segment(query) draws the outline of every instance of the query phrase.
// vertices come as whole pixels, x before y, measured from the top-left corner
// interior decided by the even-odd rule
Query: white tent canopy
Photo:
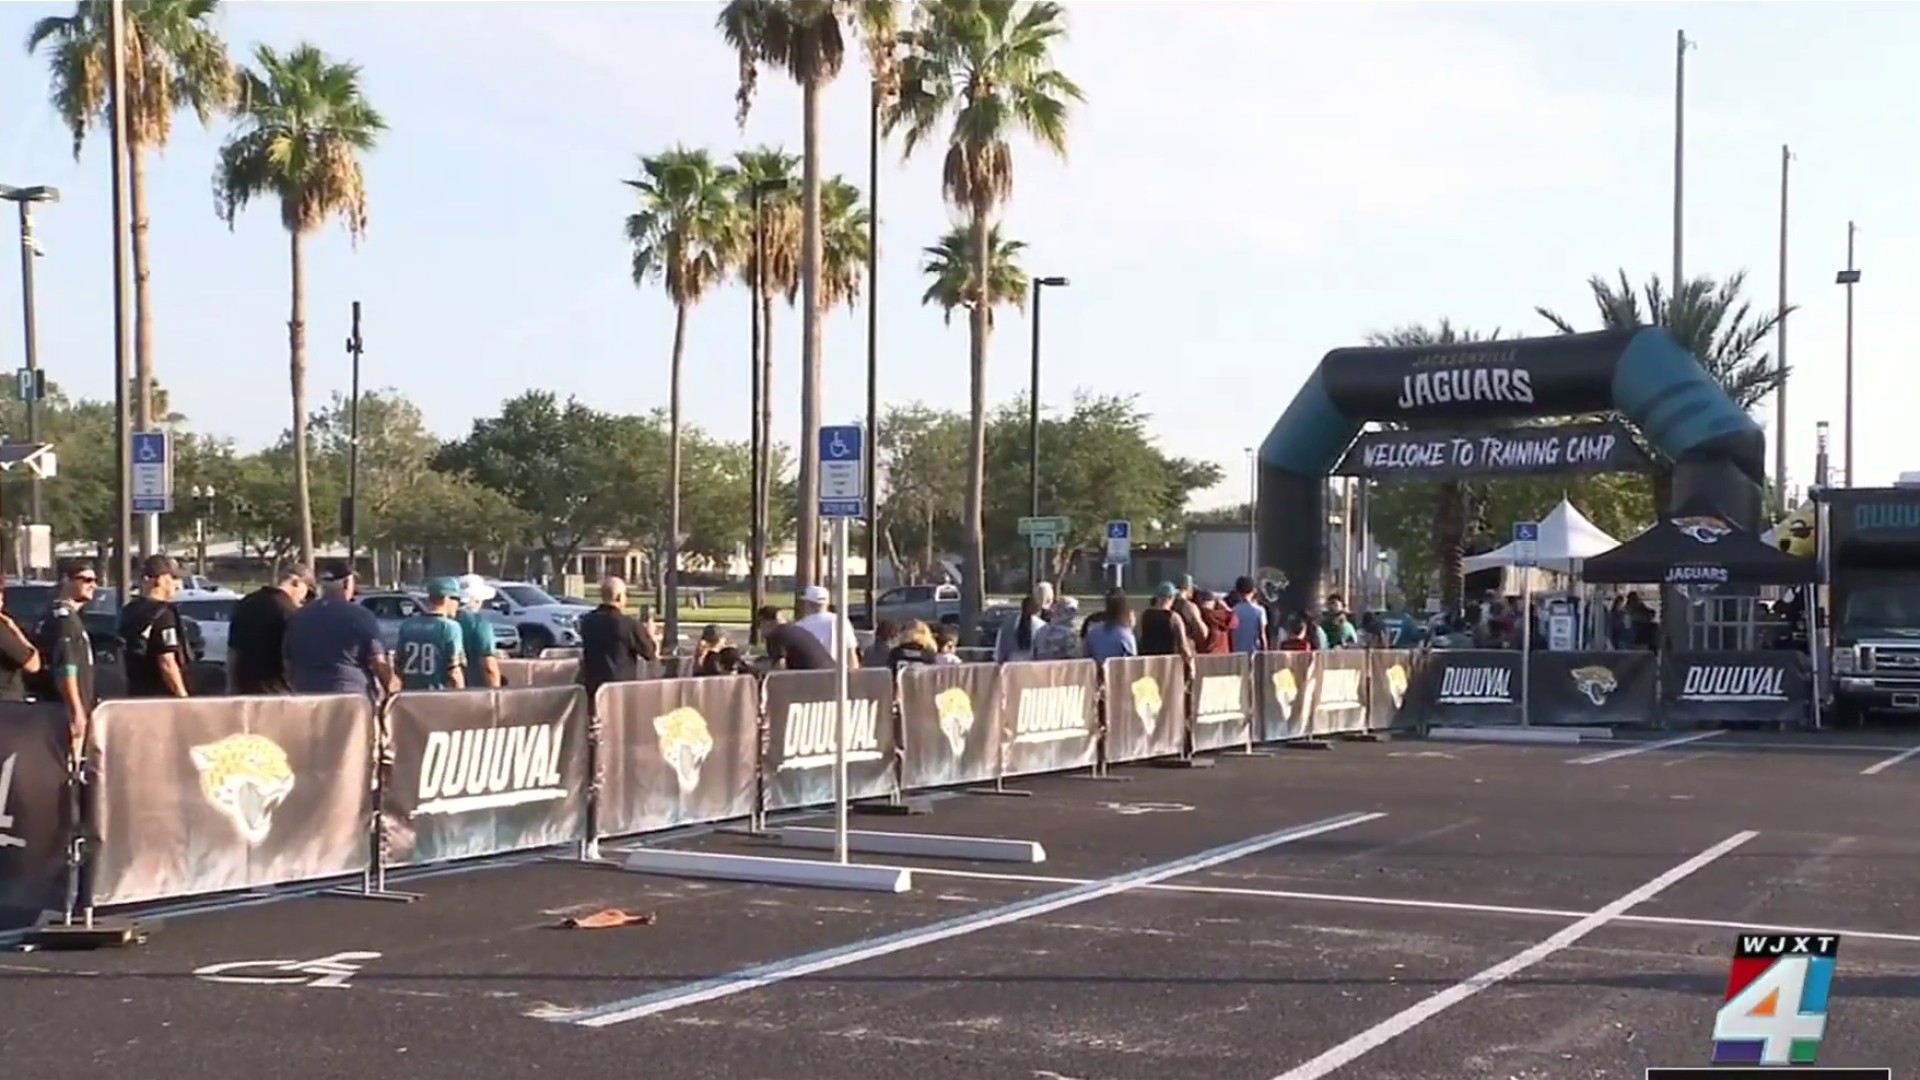
[[[1618,546],[1619,542],[1597,527],[1564,498],[1539,524],[1539,536],[1535,548],[1536,564],[1540,569],[1571,574],[1574,561],[1593,557]],[[1464,559],[1464,570],[1470,573],[1514,565],[1515,546],[1511,542],[1493,551]]]

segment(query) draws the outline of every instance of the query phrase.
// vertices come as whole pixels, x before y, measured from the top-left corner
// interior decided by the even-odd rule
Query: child
[[[936,633],[937,652],[934,660],[934,664],[947,665],[958,664],[962,662],[957,653],[957,638],[952,628],[943,624]]]

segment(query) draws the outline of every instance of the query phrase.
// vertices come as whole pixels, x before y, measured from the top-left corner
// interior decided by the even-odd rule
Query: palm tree
[[[871,218],[863,191],[840,175],[826,182],[821,197],[822,265],[821,299],[824,310],[857,306],[861,298],[869,247],[868,228]]]
[[[283,55],[265,44],[255,48],[254,65],[239,72],[238,128],[221,149],[214,183],[217,213],[232,228],[239,210],[256,199],[275,198],[289,238],[290,276],[289,353],[298,536],[302,561],[311,566],[314,550],[307,428],[304,239],[337,216],[356,245],[368,226],[368,203],[360,156],[373,150],[387,124],[364,97],[359,66],[333,60],[312,44],[302,43]]]
[[[800,158],[772,145],[736,153],[738,211],[744,227],[744,242],[738,263],[741,280],[754,292],[752,302],[759,306],[761,333],[758,358],[760,395],[753,405],[754,442],[761,448],[762,462],[772,460],[770,443],[774,357],[773,318],[776,294],[785,295],[791,305],[799,290],[798,260],[801,228],[796,172]],[[768,523],[772,478],[763,465],[752,493],[756,521]],[[754,539],[750,559],[757,575],[765,570],[765,529]],[[764,577],[756,576],[750,590],[755,606],[764,601]],[[759,263],[764,252],[764,274]],[[758,219],[755,213],[758,192]]]
[[[153,320],[151,304],[145,153],[168,145],[174,113],[190,108],[204,126],[230,104],[235,88],[234,72],[224,43],[212,26],[219,5],[217,0],[148,0],[125,5],[128,176],[135,332],[135,421],[142,430],[153,427]],[[78,0],[71,15],[42,17],[27,36],[27,52],[48,54],[51,103],[72,132],[75,158],[79,157],[87,132],[109,123],[111,109],[109,15],[112,0]]]
[[[1435,499],[1434,555],[1439,566],[1442,606],[1449,611],[1458,611],[1464,599],[1464,562],[1468,542],[1483,509],[1488,493],[1485,483],[1458,479],[1441,480],[1436,486]],[[1445,317],[1434,326],[1408,325],[1385,332],[1373,332],[1366,335],[1366,345],[1379,348],[1413,348],[1471,343],[1498,339],[1499,331],[1483,334],[1470,329],[1457,328]]]
[[[939,305],[949,326],[954,309],[967,308],[970,312],[978,292],[974,285],[974,225],[960,225],[948,232],[934,245],[922,249],[922,271],[930,280],[922,298],[923,305]],[[988,228],[989,268],[987,293],[990,301],[987,319],[991,326],[993,319],[992,308],[1009,305],[1024,311],[1029,289],[1029,277],[1017,261],[1027,245],[1023,242],[1002,240],[997,223]]]
[[[902,35],[912,51],[900,64],[899,92],[888,105],[887,130],[905,128],[904,153],[909,156],[932,137],[938,124],[951,117],[941,182],[946,200],[969,218],[974,272],[969,282],[977,292],[992,283],[991,225],[997,211],[1011,199],[1014,179],[1011,137],[1022,131],[1055,155],[1065,155],[1067,114],[1072,103],[1085,100],[1079,87],[1052,64],[1052,49],[1066,35],[1065,9],[1050,0],[929,0],[918,10],[915,27]],[[962,624],[972,626],[985,599],[984,505],[986,417],[986,361],[993,305],[990,299],[970,303],[970,458],[966,518],[968,573],[962,597]]]
[[[1659,325],[1695,356],[1741,410],[1751,410],[1781,386],[1787,376],[1766,347],[1786,313],[1772,307],[1758,311],[1742,295],[1746,281],[1745,272],[1736,272],[1723,281],[1703,276],[1687,280],[1676,295],[1670,295],[1664,281],[1655,273],[1637,292],[1622,269],[1614,282],[1595,274],[1588,282],[1604,330]],[[1672,476],[1670,466],[1663,466],[1654,473],[1656,511],[1669,509]],[[1579,333],[1570,321],[1544,307],[1536,307],[1536,312],[1563,334]]]
[[[819,546],[817,438],[823,406],[821,318],[824,310],[823,271],[821,141],[821,93],[838,75],[845,62],[848,30],[863,34],[871,58],[890,57],[895,35],[896,5],[888,0],[725,0],[716,25],[739,60],[738,121],[744,127],[762,64],[783,70],[802,88],[802,165],[799,275],[802,295],[802,428],[798,495],[797,580],[803,583],[817,579]]]
[[[739,219],[734,195],[737,177],[731,168],[717,164],[705,150],[679,147],[639,159],[643,176],[625,182],[637,192],[641,208],[627,217],[624,230],[632,249],[632,278],[637,287],[658,279],[663,282],[676,310],[670,369],[667,557],[665,575],[666,634],[670,643],[678,641],[678,571],[680,562],[682,451],[681,421],[684,348],[689,311],[725,273],[736,249]]]

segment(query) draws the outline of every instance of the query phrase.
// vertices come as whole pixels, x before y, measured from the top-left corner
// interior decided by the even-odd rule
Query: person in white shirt
[[[837,632],[841,642],[838,648],[846,654],[848,668],[859,668],[858,639],[850,622],[844,615],[828,611],[830,596],[825,588],[810,584],[803,589],[799,606],[799,615],[794,624],[816,638],[832,655],[836,649],[835,637]]]

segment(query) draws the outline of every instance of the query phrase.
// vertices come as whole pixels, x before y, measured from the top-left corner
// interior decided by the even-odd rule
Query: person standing
[[[782,622],[780,608],[766,604],[756,614],[765,653],[766,669],[805,670],[832,670],[835,665],[834,657],[818,637],[799,624]]]
[[[177,609],[170,600],[178,589],[179,571],[169,556],[158,554],[148,557],[143,564],[141,595],[122,606],[118,626],[122,644],[129,697],[188,697],[186,673],[191,660]]]
[[[1238,628],[1238,621],[1233,608],[1207,590],[1197,590],[1195,596],[1195,605],[1208,632],[1204,641],[1198,645],[1197,652],[1201,654],[1225,655],[1233,651],[1233,637]]]
[[[340,567],[321,574],[321,599],[300,609],[288,623],[284,640],[285,664],[291,691],[304,694],[364,694],[372,698],[397,690],[397,682],[377,621],[370,610],[354,601],[356,582],[351,568]]]
[[[1206,651],[1212,632],[1210,627],[1202,615],[1195,581],[1191,575],[1185,575],[1176,587],[1176,594],[1172,608],[1179,618],[1192,646],[1185,655]]]
[[[1033,635],[1030,658],[1037,661],[1074,659],[1081,657],[1081,638],[1075,624],[1079,621],[1077,602],[1073,597],[1063,596],[1058,599],[1046,617],[1047,623]]]
[[[626,613],[627,587],[625,580],[611,575],[602,581],[599,588],[601,604],[580,618],[578,626],[582,644],[580,679],[590,702],[600,687],[609,683],[636,681],[642,678],[641,663],[654,663],[660,658],[657,643],[638,620]]]
[[[849,669],[858,668],[860,664],[857,636],[849,620],[842,614],[828,610],[831,600],[826,588],[816,585],[809,585],[803,590],[796,620],[791,624],[814,636],[832,655],[844,652]]]
[[[1036,594],[1022,599],[1020,611],[1002,626],[996,638],[994,660],[997,664],[1033,660],[1033,642],[1045,624],[1042,614],[1042,603]]]
[[[930,665],[936,662],[938,648],[931,629],[924,621],[914,620],[899,633],[897,643],[890,646],[886,663],[897,675],[918,665]]]
[[[497,596],[496,590],[477,574],[467,574],[458,579],[461,605],[455,618],[463,634],[463,647],[467,661],[464,684],[471,687],[498,688],[503,684],[493,623],[485,614],[482,607]]]
[[[42,670],[40,655],[29,635],[3,610],[6,579],[4,572],[0,572],[0,701],[24,701],[27,697],[27,680]]]
[[[1239,653],[1251,654],[1264,650],[1269,644],[1267,613],[1259,598],[1254,578],[1242,576],[1236,580],[1231,600],[1232,609],[1237,625],[1233,632],[1232,651]]]
[[[1128,599],[1124,594],[1116,592],[1107,597],[1105,611],[1098,616],[1089,618],[1083,630],[1087,657],[1101,663],[1113,658],[1138,655],[1139,651],[1134,632],[1134,615]]]
[[[1162,583],[1150,607],[1140,615],[1137,637],[1139,655],[1174,655],[1188,658],[1193,655],[1193,639],[1181,616],[1175,609],[1179,594],[1177,587],[1171,583]]]
[[[286,668],[284,648],[288,622],[315,591],[311,571],[303,564],[294,564],[281,574],[277,583],[259,588],[236,603],[230,620],[227,668],[229,692],[238,695],[291,694]]]
[[[402,689],[415,691],[426,690],[461,689],[466,686],[465,673],[468,661],[464,645],[464,634],[456,618],[461,603],[459,582],[452,578],[436,578],[426,584],[426,610],[403,621],[399,629],[397,650]]]
[[[36,697],[63,704],[67,709],[74,754],[82,754],[91,716],[97,702],[92,645],[81,615],[82,609],[93,600],[99,579],[92,560],[80,558],[61,562],[59,594],[35,633],[37,648],[44,660],[36,688]]]

